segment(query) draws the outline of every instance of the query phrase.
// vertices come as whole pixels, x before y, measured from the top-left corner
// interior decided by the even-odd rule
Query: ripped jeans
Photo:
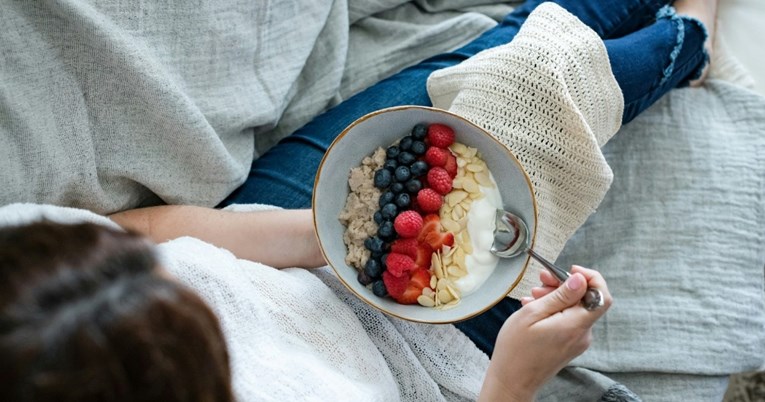
[[[482,50],[501,45],[511,41],[530,13],[541,1],[529,0],[518,7],[496,26],[465,46],[453,52],[435,56],[379,82],[324,113],[280,142],[253,162],[247,181],[224,201],[221,206],[237,203],[261,203],[290,208],[310,208],[314,177],[324,153],[335,138],[345,127],[361,116],[382,108],[407,104],[430,105],[425,83],[431,72],[457,64]],[[707,35],[704,26],[696,20],[676,16],[666,0],[622,0],[618,1],[592,0],[555,0],[558,4],[576,16],[604,39],[613,73],[623,93],[625,104],[622,121],[625,125],[672,88],[683,86],[699,76],[708,59],[703,46]],[[491,356],[498,332],[507,317],[521,307],[518,301],[506,298],[493,308],[476,317],[455,325],[481,349]]]
[[[335,138],[344,128],[361,116],[382,108],[409,104],[431,106],[425,84],[428,77],[433,71],[455,65],[483,50],[504,44],[512,40],[530,13],[542,0],[529,0],[518,7],[496,26],[458,50],[429,58],[370,87],[320,115],[270,149],[253,162],[247,181],[219,205],[260,203],[289,208],[310,208],[314,177],[324,153]],[[622,0],[618,1],[592,0],[556,0],[555,2],[575,15],[604,39],[613,73],[622,90],[625,102],[622,123],[626,124],[672,88],[686,85],[691,80],[699,76],[708,59],[703,47],[707,32],[698,21],[675,16],[672,8],[667,6],[668,0]]]

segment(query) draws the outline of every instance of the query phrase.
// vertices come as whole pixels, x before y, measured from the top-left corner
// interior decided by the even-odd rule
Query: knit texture
[[[606,49],[597,34],[568,12],[553,3],[544,3],[535,10],[511,43],[482,52],[457,66],[435,72],[428,81],[428,90],[434,106],[449,110],[484,128],[506,146],[515,155],[531,178],[539,211],[534,249],[544,257],[554,261],[570,237],[596,209],[611,184],[613,175],[600,149],[619,129],[624,104],[620,89],[611,71]],[[539,283],[540,263],[532,262],[519,283],[509,295],[518,298],[530,294],[530,289]]]

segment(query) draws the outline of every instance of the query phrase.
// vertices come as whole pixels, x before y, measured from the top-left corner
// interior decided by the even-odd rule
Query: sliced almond
[[[476,156],[478,150],[475,148],[471,147],[467,147],[467,149],[463,154],[463,155],[465,158],[466,159],[470,159]]]
[[[480,172],[484,170],[484,166],[478,163],[471,163],[466,166],[466,170],[472,172]]]
[[[472,193],[471,192],[470,197],[472,200],[476,200],[484,198],[484,194],[482,192],[478,192],[476,193]]]
[[[450,147],[451,150],[456,154],[460,154],[464,153],[467,149],[465,145],[461,143],[455,142]]]
[[[458,233],[461,229],[460,225],[453,220],[449,219],[443,219],[441,222],[442,226],[448,231],[454,233]]]
[[[454,299],[453,295],[447,290],[445,289],[440,291],[436,294],[439,300],[442,304],[446,304]]]
[[[454,300],[446,304],[440,306],[440,310],[447,310],[455,307],[459,304],[460,300]]]
[[[467,160],[466,160],[462,158],[457,158],[457,164],[458,168],[463,168],[468,164]]]
[[[468,236],[467,239],[463,239],[462,246],[466,254],[472,254],[474,249],[470,238]],[[467,230],[462,233],[467,233]]]
[[[461,297],[460,291],[451,286],[448,286],[447,289],[448,292],[452,295],[454,299],[460,299]],[[439,291],[439,295],[440,297],[440,293]]]
[[[465,262],[465,253],[463,249],[458,249],[453,257],[453,261],[463,269],[466,269]]]
[[[435,275],[438,279],[443,278],[444,278],[445,275],[442,266],[442,262],[440,256],[440,254],[436,254],[432,257],[431,264],[431,268]]]
[[[446,197],[446,203],[452,208],[467,198],[469,196],[468,192],[456,190],[458,191],[453,191],[449,193]]]
[[[437,283],[437,278],[434,274],[431,278],[430,283],[430,287],[424,288],[422,292],[422,294],[428,296],[432,296],[434,292],[433,290],[435,287]]]
[[[425,296],[426,295],[421,295],[417,298],[417,302],[421,305],[427,307],[433,307],[435,306],[435,302],[433,298]]]
[[[480,192],[480,189],[477,183],[471,178],[466,178],[463,182],[463,186],[464,190],[470,193],[475,193]]]
[[[488,187],[492,186],[493,184],[487,171],[482,171],[475,174],[474,178],[481,186]]]
[[[467,273],[466,271],[462,269],[457,265],[453,265],[448,267],[448,273],[450,277],[460,278],[466,275]]]

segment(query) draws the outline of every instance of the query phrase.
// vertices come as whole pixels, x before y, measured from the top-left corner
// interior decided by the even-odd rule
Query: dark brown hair
[[[227,351],[218,320],[206,304],[194,293],[177,282],[160,273],[152,246],[140,236],[91,224],[69,225],[41,222],[23,226],[0,229],[0,401],[233,401]]]

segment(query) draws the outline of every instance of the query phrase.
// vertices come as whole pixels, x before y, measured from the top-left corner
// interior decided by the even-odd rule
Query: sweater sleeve
[[[539,208],[534,245],[535,251],[554,261],[567,241],[596,209],[610,186],[613,175],[600,149],[620,128],[623,108],[623,97],[611,70],[605,46],[597,34],[571,14],[553,3],[542,3],[530,16],[512,42],[480,53],[459,65],[434,72],[428,80],[428,91],[434,106],[451,111],[486,129],[511,151],[521,163],[531,179]],[[530,294],[530,288],[538,285],[540,264],[533,262],[519,283],[511,292],[509,296],[519,298]]]

